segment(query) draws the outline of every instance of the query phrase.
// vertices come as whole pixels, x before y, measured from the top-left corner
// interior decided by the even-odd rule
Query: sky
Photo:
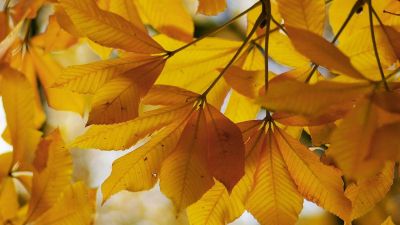
[[[6,127],[6,121],[5,114],[2,101],[2,99],[0,96],[0,134],[4,134],[3,133]],[[12,146],[11,146],[7,143],[1,138],[0,139],[0,153],[6,152],[12,150]]]

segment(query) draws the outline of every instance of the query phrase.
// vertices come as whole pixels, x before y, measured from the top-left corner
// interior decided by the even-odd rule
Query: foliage
[[[215,29],[194,38],[195,22],[181,0],[20,0],[16,2],[5,0],[0,15],[0,89],[8,126],[2,137],[13,146],[13,151],[0,155],[0,224],[93,224],[97,209],[116,193],[125,190],[136,192],[152,189],[159,181],[160,190],[174,203],[177,215],[187,214],[189,223],[195,225],[214,225],[231,223],[247,209],[261,224],[289,225],[297,222],[305,199],[323,208],[346,224],[363,217],[377,205],[395,193],[398,180],[400,153],[400,95],[399,72],[400,42],[400,1],[393,0],[259,0],[251,7]],[[136,146],[133,150],[114,161],[111,173],[98,190],[101,195],[73,177],[73,161],[70,149],[96,149],[106,151],[121,151]],[[48,128],[48,108],[76,113],[87,119],[87,130],[72,141],[67,140],[62,129]],[[89,63],[78,61],[66,67],[57,56],[73,58],[70,49],[87,44],[102,59]],[[217,35],[241,17],[247,17],[247,26],[242,40],[224,38]],[[199,0],[197,13],[209,16],[223,12],[227,6],[226,0]],[[399,215],[386,215],[383,224],[400,223]],[[271,63],[287,69],[285,73],[277,73]],[[47,23],[42,22],[48,9],[52,10]]]

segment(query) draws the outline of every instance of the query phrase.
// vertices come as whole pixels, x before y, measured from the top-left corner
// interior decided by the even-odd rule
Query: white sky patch
[[[5,113],[3,106],[2,98],[0,96],[0,135],[2,135],[5,129],[7,124],[6,120]],[[4,141],[2,137],[0,137],[0,154],[12,150],[12,146],[8,144],[8,143]]]

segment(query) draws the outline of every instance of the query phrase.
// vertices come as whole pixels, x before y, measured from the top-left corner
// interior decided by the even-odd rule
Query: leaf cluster
[[[247,209],[261,224],[288,225],[297,223],[304,199],[311,201],[348,224],[366,214],[389,193],[394,182],[398,180],[400,155],[400,94],[399,73],[400,43],[400,3],[396,0],[259,0],[252,6],[208,33],[194,38],[195,22],[181,0],[20,0],[15,5],[6,0],[0,16],[0,89],[8,126],[2,137],[13,146],[12,152],[0,155],[0,224],[93,224],[95,208],[94,192],[85,183],[72,179],[73,163],[69,148],[96,149],[107,151],[123,151],[144,143],[113,162],[111,175],[101,184],[102,204],[122,190],[137,192],[151,189],[159,182],[161,190],[173,203],[177,213],[186,212],[192,225],[217,225],[232,222]],[[85,132],[71,141],[66,141],[62,129],[47,128],[48,114],[46,107],[76,113],[87,119]],[[223,12],[227,6],[226,0],[198,0],[197,13],[209,16]],[[62,63],[76,56],[70,50],[85,44],[102,60],[87,63]],[[246,29],[241,32],[242,40],[218,37],[219,32],[246,16]],[[45,9],[53,10],[45,27],[39,21]],[[389,216],[382,224],[394,224]],[[276,67],[286,69],[278,74]]]

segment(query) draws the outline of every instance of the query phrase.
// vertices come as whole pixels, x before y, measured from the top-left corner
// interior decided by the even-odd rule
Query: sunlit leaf
[[[393,163],[387,163],[383,169],[376,175],[370,178],[356,182],[351,184],[346,188],[345,195],[351,200],[352,204],[352,210],[351,219],[355,219],[362,216],[373,208],[378,202],[382,200],[390,189],[393,182],[394,168]]]
[[[199,0],[199,3],[198,12],[207,15],[215,15],[223,11],[227,7],[226,2],[226,0]]]
[[[89,194],[89,190],[81,181],[72,185],[66,186],[64,190],[61,194],[56,203],[47,211],[30,224],[39,225],[49,225],[53,224],[68,225],[90,225],[92,222],[92,214],[94,210],[94,202],[92,198]]]
[[[21,168],[30,168],[33,160],[36,147],[40,140],[41,132],[36,129],[34,124],[35,116],[35,102],[34,89],[22,74],[17,71],[7,67],[2,67],[0,73],[2,78],[1,85],[2,98],[6,115],[6,119],[13,148],[13,163],[20,163]]]
[[[325,21],[325,0],[305,0],[307,1],[299,0],[277,0],[279,11],[284,21],[285,25],[311,31],[315,33],[320,35],[323,33]]]
[[[35,167],[32,184],[32,197],[30,201],[28,215],[27,217],[29,221],[33,221],[52,207],[57,201],[60,194],[71,182],[72,170],[72,158],[69,152],[65,147],[59,131],[57,130],[40,142],[35,159]]]
[[[296,49],[302,54],[308,58],[313,62],[317,64],[329,68],[327,69],[335,70],[344,75],[350,76],[359,79],[363,79],[363,75],[357,70],[353,66],[350,61],[350,59],[337,48],[322,37],[313,33],[309,31],[293,27],[287,26],[288,33],[291,40]]]
[[[175,208],[179,211],[194,203],[214,185],[213,177],[207,167],[207,154],[205,154],[207,149],[207,126],[205,112],[201,110],[200,111],[193,113],[186,124],[175,150],[167,157],[163,163],[160,175],[160,185],[161,191],[173,201]]]
[[[156,42],[152,40],[150,36],[142,30],[138,28],[122,17],[116,14],[102,10],[98,7],[95,1],[89,0],[80,1],[74,0],[62,0],[60,2],[63,7],[78,30],[92,40],[107,47],[117,48],[139,53],[161,53],[163,50]]]

